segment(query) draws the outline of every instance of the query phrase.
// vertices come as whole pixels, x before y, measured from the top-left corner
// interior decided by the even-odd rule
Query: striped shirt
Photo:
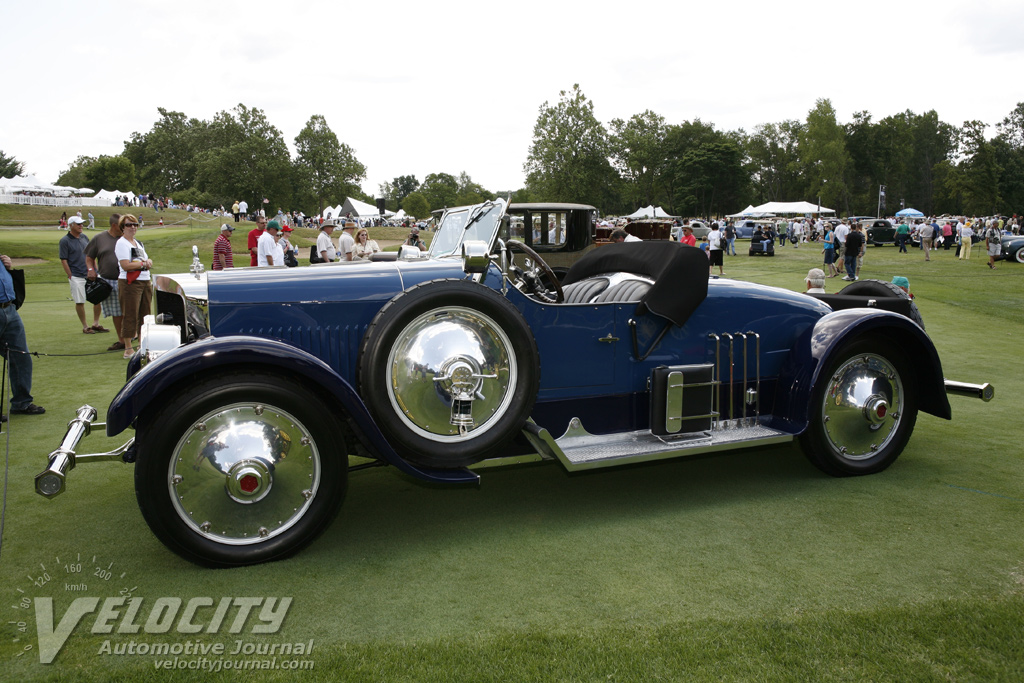
[[[230,241],[223,235],[219,235],[216,239],[213,246],[214,259],[213,264],[213,270],[224,270],[220,265],[219,255],[223,255],[223,258],[226,268],[233,268],[233,254],[231,248]]]

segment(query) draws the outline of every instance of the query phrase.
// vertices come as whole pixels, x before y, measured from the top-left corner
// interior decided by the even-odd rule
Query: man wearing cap
[[[99,304],[105,317],[110,317],[114,325],[114,332],[118,334],[118,340],[106,348],[109,351],[124,350],[125,346],[121,334],[123,314],[120,302],[118,278],[120,270],[119,261],[115,252],[117,243],[124,234],[119,222],[120,214],[115,213],[109,218],[110,224],[109,229],[96,235],[86,246],[85,254],[87,269],[87,279],[93,280],[98,277],[111,286],[111,293]]]
[[[247,247],[251,255],[250,266],[254,266],[258,265],[257,250],[258,241],[263,234],[267,225],[267,221],[265,217],[257,216],[256,221],[256,227],[248,233]]]
[[[72,216],[69,220],[69,232],[60,239],[59,246],[59,257],[68,279],[77,314],[85,334],[93,334],[97,332],[110,332],[100,324],[101,308],[99,304],[93,305],[93,323],[91,327],[87,325],[85,309],[86,298],[85,293],[85,284],[88,271],[86,262],[85,251],[89,241],[87,236],[83,235],[84,221],[80,216]]]
[[[352,251],[354,247],[354,238],[353,233],[355,226],[354,221],[346,220],[343,226],[343,230],[342,234],[339,238],[338,243],[337,255],[339,260],[344,261],[352,261]]]
[[[404,244],[417,247],[421,251],[426,251],[427,248],[424,242],[419,236],[419,228],[413,227],[410,232],[409,236]]]
[[[272,220],[267,223],[265,230],[258,240],[257,253],[257,265],[262,267],[267,266],[276,266],[283,265],[283,249],[278,243],[280,236],[280,225],[277,220]]]
[[[233,255],[230,242],[230,238],[235,228],[226,223],[221,226],[220,234],[216,239],[213,246],[213,270],[223,270],[227,268],[233,268]]]
[[[901,276],[894,276],[890,282],[895,285],[901,289],[907,294],[909,298],[913,299],[914,295],[910,292],[909,285],[909,281],[907,277]]]
[[[336,226],[333,220],[328,219],[324,221],[320,228],[320,232],[317,238],[316,251],[319,257],[321,263],[328,263],[333,262],[336,258],[336,250],[333,242],[331,236]]]

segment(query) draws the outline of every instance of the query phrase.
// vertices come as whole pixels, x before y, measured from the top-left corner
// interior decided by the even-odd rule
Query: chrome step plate
[[[591,469],[701,454],[704,453],[790,442],[794,438],[792,434],[767,427],[752,420],[736,420],[710,431],[665,438],[652,435],[649,430],[607,435],[594,435],[586,432],[578,419],[574,419],[565,435],[557,439],[552,438],[549,432],[530,422],[524,432],[541,455],[557,459],[570,471]]]

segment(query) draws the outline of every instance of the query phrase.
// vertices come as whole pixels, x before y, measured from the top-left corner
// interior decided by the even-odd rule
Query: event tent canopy
[[[917,218],[925,216],[922,212],[913,208],[905,208],[894,215],[900,217],[912,217]]]
[[[351,212],[353,216],[357,216],[363,218],[375,217],[380,215],[378,208],[367,203],[351,198],[346,199],[341,208],[341,214],[344,215]],[[384,217],[393,216],[394,212],[384,210]]]
[[[797,202],[769,202],[753,208],[754,212],[766,215],[801,214],[828,213],[835,213],[835,210],[805,201]]]
[[[652,205],[640,208],[626,217],[631,219],[650,218],[670,218],[671,216],[664,211],[661,207],[655,207]]]

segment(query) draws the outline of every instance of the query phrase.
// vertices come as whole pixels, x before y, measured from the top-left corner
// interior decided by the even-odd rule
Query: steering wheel
[[[509,261],[514,264],[514,259],[510,253],[514,251],[520,251],[533,261],[534,267],[529,271],[522,271],[515,266],[515,270],[519,272],[529,292],[550,303],[560,303],[564,301],[564,294],[560,283],[555,273],[535,251],[524,243],[516,240],[510,240],[505,247],[510,251]],[[538,270],[552,283],[554,291],[554,300],[551,299],[551,294],[543,282]]]

